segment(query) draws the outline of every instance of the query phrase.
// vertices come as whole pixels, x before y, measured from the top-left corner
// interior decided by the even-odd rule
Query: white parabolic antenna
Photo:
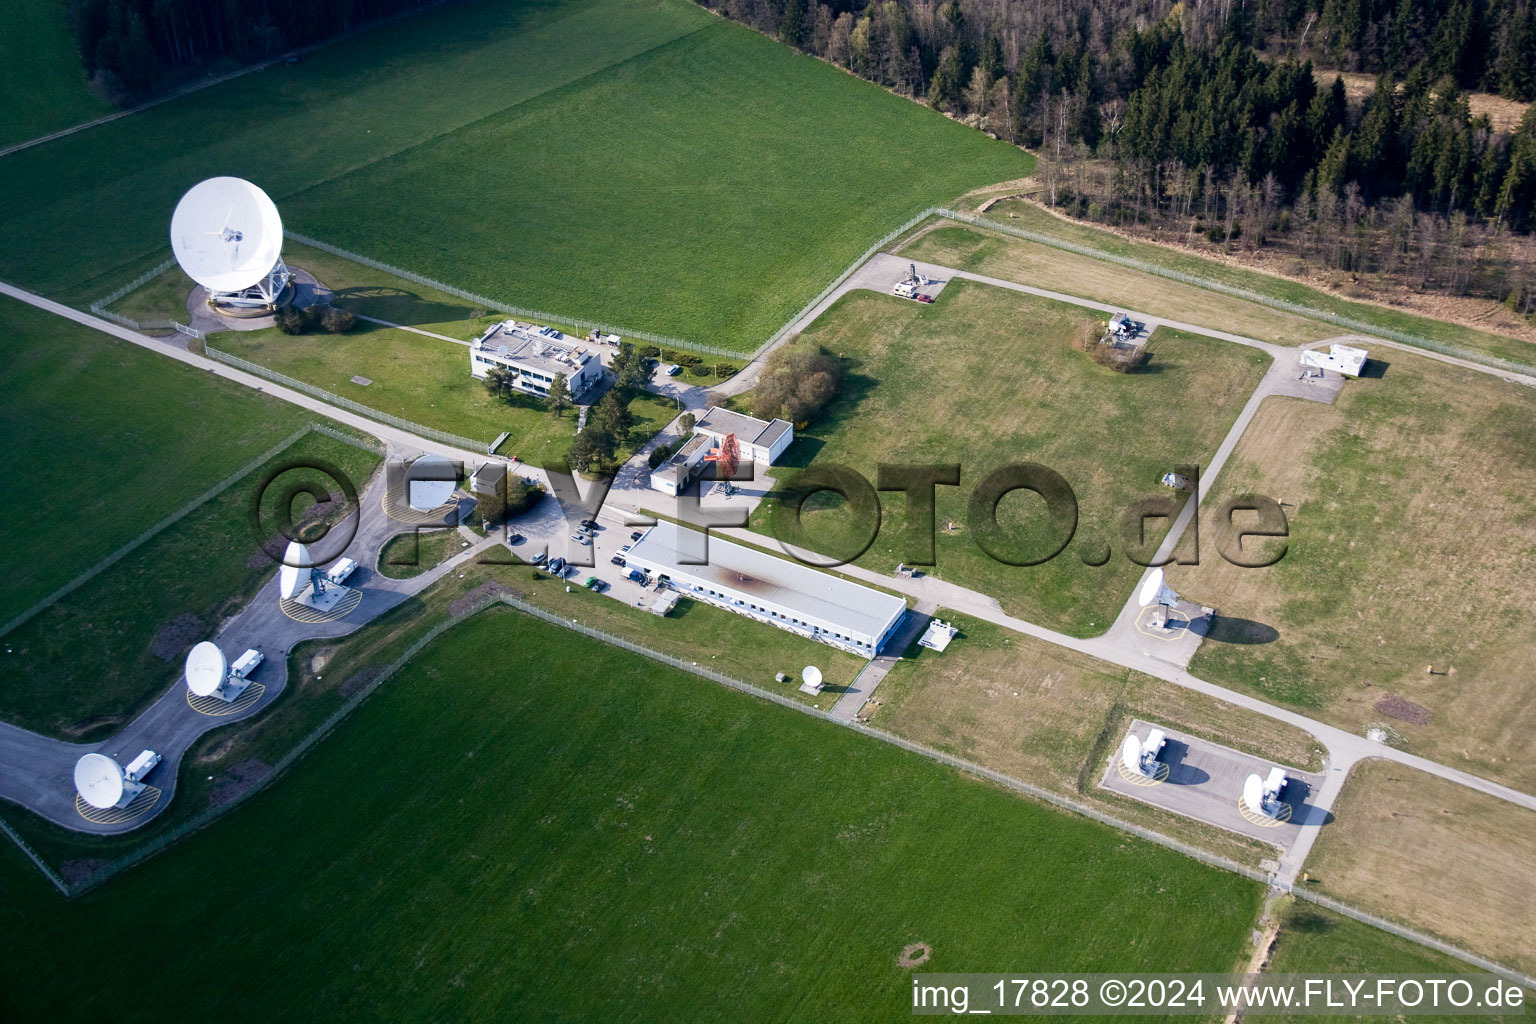
[[[228,665],[226,657],[215,642],[204,641],[195,645],[188,654],[185,667],[185,675],[189,690],[196,696],[210,696],[217,692],[228,677]]]
[[[802,682],[813,687],[818,686],[822,683],[823,677],[821,670],[813,665],[805,667],[802,671]]]
[[[1128,734],[1123,744],[1121,758],[1123,767],[1130,772],[1141,773],[1141,744],[1138,738],[1133,734]]]
[[[456,473],[452,463],[442,455],[428,454],[414,460],[406,472],[407,501],[412,508],[422,511],[437,509],[449,500],[456,486]]]
[[[291,600],[298,597],[310,580],[313,562],[306,546],[296,540],[289,544],[284,556],[284,563],[280,572],[280,597]]]
[[[193,280],[216,293],[237,293],[260,283],[279,265],[284,229],[276,206],[263,190],[245,179],[225,176],[207,179],[192,187],[180,200],[172,216],[170,233],[173,252],[180,266]]]
[[[78,760],[74,772],[74,779],[78,794],[91,806],[100,809],[115,808],[124,795],[125,779],[122,769],[111,757],[98,753],[87,753]]]
[[[1263,806],[1262,781],[1257,774],[1250,774],[1244,784],[1242,796],[1243,803],[1249,810],[1260,813],[1264,813]]]
[[[1178,599],[1176,593],[1166,585],[1164,572],[1162,568],[1156,568],[1143,583],[1138,593],[1138,602],[1141,607],[1145,607],[1155,603],[1170,606],[1176,604]]]

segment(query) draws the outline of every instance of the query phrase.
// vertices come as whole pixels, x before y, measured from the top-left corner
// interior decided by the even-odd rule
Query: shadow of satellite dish
[[[1217,614],[1210,617],[1197,632],[1209,640],[1225,644],[1251,646],[1273,643],[1280,637],[1278,630],[1267,624],[1247,619]]]

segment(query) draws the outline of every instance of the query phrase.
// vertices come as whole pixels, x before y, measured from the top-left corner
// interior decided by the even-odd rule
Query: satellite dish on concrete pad
[[[815,666],[806,666],[802,671],[802,681],[811,686],[820,686],[823,680],[823,676],[821,670]]]
[[[1251,811],[1257,813],[1264,813],[1263,802],[1262,781],[1257,774],[1250,774],[1244,784],[1242,798],[1244,806]]]
[[[310,581],[313,561],[306,546],[298,541],[292,541],[285,552],[280,577],[280,597],[290,600],[296,598]]]
[[[205,697],[215,694],[228,678],[228,661],[216,643],[204,641],[194,645],[186,659],[185,674],[188,688],[196,696]]]
[[[1133,734],[1128,734],[1123,744],[1121,758],[1123,768],[1128,772],[1141,773],[1141,745],[1139,739]]]
[[[90,806],[100,809],[110,809],[116,807],[125,795],[125,778],[122,768],[112,758],[100,753],[87,753],[78,760],[74,770],[74,782],[80,797]]]
[[[1177,594],[1168,587],[1165,581],[1165,574],[1163,568],[1155,568],[1142,584],[1138,592],[1138,602],[1141,607],[1146,607],[1154,603],[1171,606],[1177,603],[1178,599]]]
[[[441,455],[429,454],[415,459],[406,471],[405,478],[408,504],[414,509],[424,511],[435,510],[449,501],[457,484],[457,474],[451,462]]]
[[[194,281],[215,293],[237,293],[262,283],[281,265],[283,226],[275,205],[263,190],[245,179],[225,176],[207,179],[192,187],[180,200],[172,216],[170,231],[172,248],[179,265]]]

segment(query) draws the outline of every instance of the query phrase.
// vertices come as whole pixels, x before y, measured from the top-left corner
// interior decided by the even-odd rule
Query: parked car
[[[509,545],[516,545],[524,543],[526,539],[522,534],[514,532],[509,536],[508,541]]]
[[[636,541],[640,540],[643,535],[643,531],[635,531],[631,533],[630,541]]]
[[[546,552],[540,552],[531,559],[531,563],[536,566],[544,564],[548,560],[548,556]]]
[[[570,539],[580,544],[586,545],[590,545],[592,541],[591,537],[587,534],[578,532],[572,535]]]
[[[547,568],[550,572],[558,575],[562,573],[566,563],[563,558],[556,558],[548,561]]]
[[[683,371],[683,367],[680,365],[672,365],[667,371],[667,375],[673,377],[679,376]]]
[[[635,582],[639,583],[643,586],[646,581],[646,576],[640,569],[632,569],[628,574],[628,578]]]
[[[627,552],[632,548],[632,544],[626,544],[621,547],[620,552],[621,554]]]
[[[623,567],[626,565],[626,561],[622,555],[616,554],[610,558],[610,563],[616,566]]]
[[[931,304],[934,301],[932,297],[925,293],[918,293],[915,297],[918,302]]]
[[[595,531],[598,527],[597,523],[593,520],[587,519],[580,521],[579,525],[587,531]]]

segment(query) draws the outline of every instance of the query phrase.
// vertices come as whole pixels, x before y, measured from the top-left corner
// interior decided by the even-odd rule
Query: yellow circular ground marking
[[[1145,635],[1165,641],[1171,641],[1180,639],[1190,626],[1190,620],[1188,616],[1175,609],[1169,609],[1167,615],[1167,622],[1171,628],[1157,629],[1143,625],[1143,620],[1149,616],[1152,610],[1150,605],[1139,613],[1135,621],[1136,628]]]
[[[1244,819],[1253,824],[1262,827],[1277,827],[1288,822],[1293,812],[1291,804],[1282,802],[1277,817],[1271,817],[1263,812],[1249,809],[1240,795],[1237,801],[1238,808]]]
[[[1123,761],[1116,757],[1116,767],[1121,777],[1126,781],[1134,785],[1145,787],[1155,786],[1165,781],[1168,777],[1171,770],[1169,764],[1158,762],[1151,777],[1138,772],[1133,772],[1127,769]]]
[[[264,688],[261,684],[252,682],[235,700],[227,702],[215,696],[196,696],[190,690],[186,691],[187,702],[192,709],[201,714],[213,717],[229,716],[244,712],[259,702],[264,694]]]
[[[289,599],[280,599],[280,608],[289,618],[302,623],[314,624],[339,620],[356,608],[363,598],[360,590],[349,589],[346,596],[330,609],[322,611],[310,607],[298,601]]]
[[[395,500],[386,486],[380,500],[382,510],[393,520],[412,525],[443,525],[449,513],[457,507],[457,499],[453,499],[431,510],[419,510]]]
[[[120,808],[115,807],[104,809],[94,807],[86,803],[77,793],[76,802],[77,812],[88,821],[100,825],[114,825],[126,823],[146,814],[157,804],[162,792],[158,787],[146,786],[127,806]]]

